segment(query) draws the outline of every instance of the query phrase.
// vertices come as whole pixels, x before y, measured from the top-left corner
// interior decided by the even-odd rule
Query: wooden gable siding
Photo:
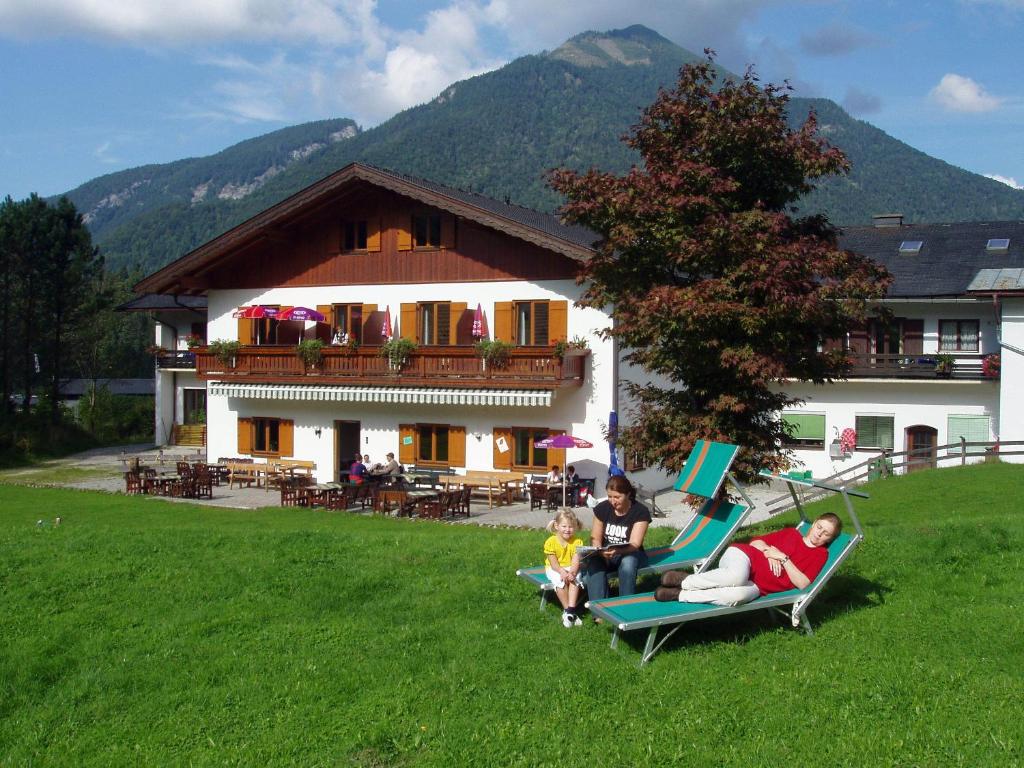
[[[439,212],[455,230],[455,248],[399,250],[399,240],[405,236],[401,225],[410,226],[413,212],[425,210],[423,205],[384,190],[373,190],[333,206],[324,207],[274,236],[254,243],[200,277],[208,289],[257,288],[350,284],[461,282],[574,278],[579,266],[572,259],[464,219],[455,220],[450,213]],[[342,221],[378,217],[382,227],[380,252],[341,252]]]

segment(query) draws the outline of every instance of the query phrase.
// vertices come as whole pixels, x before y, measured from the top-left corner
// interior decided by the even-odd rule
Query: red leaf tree
[[[891,278],[874,262],[838,247],[836,231],[823,216],[796,217],[795,201],[812,189],[814,179],[848,171],[846,157],[819,137],[813,112],[797,131],[786,124],[789,85],[760,87],[751,69],[739,80],[717,81],[711,51],[705,63],[683,66],[675,89],[662,92],[623,141],[640,153],[643,163],[623,176],[596,171],[552,170],[548,183],[568,199],[560,211],[566,220],[584,225],[601,235],[594,257],[584,266],[579,279],[586,286],[581,305],[611,308],[614,336],[628,362],[646,371],[645,381],[628,381],[630,426],[619,430],[622,446],[677,472],[697,439],[721,440],[745,446],[734,469],[749,482],[762,467],[777,470],[788,466],[779,411],[801,401],[785,393],[787,379],[824,383],[843,376],[850,363],[843,351],[821,351],[822,339],[842,338],[850,327],[864,321],[869,301],[882,298]]]

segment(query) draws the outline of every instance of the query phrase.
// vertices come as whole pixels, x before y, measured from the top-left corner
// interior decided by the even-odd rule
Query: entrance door
[[[907,472],[936,467],[936,461],[937,429],[924,425],[916,425],[907,428],[905,432],[908,455]]]
[[[190,425],[205,425],[206,421],[206,397],[207,393],[205,389],[183,389],[183,424]]]
[[[334,421],[335,439],[335,467],[334,480],[340,480],[342,476],[347,477],[348,470],[353,461],[356,454],[362,452],[361,439],[360,440],[361,428],[360,421]]]

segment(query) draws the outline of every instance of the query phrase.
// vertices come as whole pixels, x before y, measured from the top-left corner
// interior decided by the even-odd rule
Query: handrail
[[[982,370],[982,365],[985,355],[978,353],[950,353],[942,352],[922,354],[858,353],[848,353],[852,364],[846,375],[853,378],[882,376],[900,378],[981,379],[986,378]],[[940,365],[940,360],[948,357],[953,358],[950,366],[947,370]]]

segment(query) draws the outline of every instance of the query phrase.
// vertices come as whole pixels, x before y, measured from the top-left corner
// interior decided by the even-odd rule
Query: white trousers
[[[760,592],[757,586],[750,581],[750,560],[743,551],[734,547],[728,547],[720,558],[717,568],[698,574],[692,574],[682,581],[679,601],[690,603],[708,603],[723,606],[733,606],[750,602],[759,596]]]

